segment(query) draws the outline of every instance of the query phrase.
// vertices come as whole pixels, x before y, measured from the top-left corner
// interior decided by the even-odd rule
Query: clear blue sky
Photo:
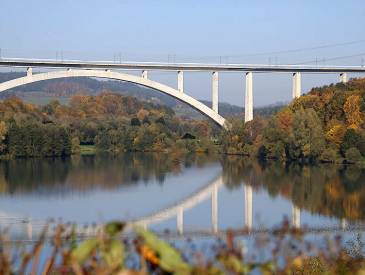
[[[285,1],[281,0],[270,1],[218,0],[205,1],[189,0],[180,1],[170,0],[64,0],[60,1],[40,0],[0,0],[0,46],[3,57],[24,57],[55,58],[63,55],[63,59],[96,59],[113,60],[121,55],[123,60],[195,62],[290,63],[300,63],[318,59],[319,64],[360,65],[365,59],[365,1],[357,0],[340,1],[330,0]],[[254,75],[254,104],[260,105],[289,100],[291,95],[291,77],[286,74]],[[241,74],[221,74],[220,79],[220,98],[225,101],[239,105],[243,105],[244,82]],[[210,74],[187,74],[185,87],[188,93],[198,98],[210,99]],[[303,75],[303,90],[326,83],[337,81],[337,75]],[[151,77],[175,86],[175,76],[171,73],[154,73]],[[359,42],[338,46],[279,53],[274,52],[353,42]],[[330,58],[351,55],[359,55],[354,57],[334,59]]]

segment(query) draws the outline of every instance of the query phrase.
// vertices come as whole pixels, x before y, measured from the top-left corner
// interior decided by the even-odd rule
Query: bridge
[[[348,80],[347,73],[365,73],[365,66],[319,66],[297,65],[276,65],[254,64],[209,64],[187,63],[142,63],[130,62],[120,63],[104,61],[56,60],[42,59],[23,59],[13,58],[11,59],[0,59],[0,67],[9,67],[26,68],[26,76],[0,83],[0,92],[28,84],[41,81],[53,79],[73,77],[92,77],[119,80],[133,83],[147,87],[156,90],[173,97],[189,105],[222,127],[228,128],[225,118],[220,115],[218,110],[219,96],[219,72],[241,72],[245,80],[245,90],[244,103],[245,115],[244,120],[247,122],[253,120],[253,73],[267,72],[272,73],[290,73],[292,78],[292,99],[300,97],[302,93],[301,86],[301,73],[332,73],[339,74],[339,80],[345,84]],[[197,72],[210,72],[212,75],[212,105],[210,108],[188,94],[184,87],[184,71]],[[177,72],[177,87],[172,87],[152,80],[148,78],[148,71],[173,71]],[[55,69],[64,69],[59,71],[52,71],[34,74],[32,68]],[[141,71],[141,75],[137,76],[124,71]]]

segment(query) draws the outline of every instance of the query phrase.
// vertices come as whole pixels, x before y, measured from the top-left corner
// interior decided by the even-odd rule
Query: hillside
[[[14,95],[28,102],[35,104],[46,104],[55,99],[63,103],[67,103],[70,97],[77,93],[81,93],[91,95],[97,95],[105,91],[121,94],[127,96],[132,96],[144,101],[156,104],[164,105],[173,109],[177,116],[195,119],[203,119],[202,115],[188,106],[168,96],[161,93],[145,87],[126,82],[109,80],[106,81],[93,78],[68,78],[64,79],[49,80],[18,87],[0,94],[0,99],[4,99]],[[220,114],[225,117],[229,117],[242,116],[244,109],[238,106],[223,102],[219,104]],[[254,113],[266,116],[271,114],[279,109],[283,105],[280,104],[271,106],[256,108]],[[0,73],[0,82],[9,80],[24,76],[24,73],[16,72],[3,73]],[[211,101],[201,100],[206,106],[211,106]]]

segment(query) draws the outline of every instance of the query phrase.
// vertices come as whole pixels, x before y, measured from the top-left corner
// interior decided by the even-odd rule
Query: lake
[[[253,229],[271,228],[280,223],[286,216],[295,226],[306,226],[311,228],[344,227],[361,223],[365,217],[365,170],[356,166],[319,165],[312,166],[287,165],[277,162],[260,163],[252,159],[236,156],[230,156],[195,154],[186,155],[155,153],[130,153],[117,156],[105,155],[78,156],[64,159],[19,159],[0,162],[0,224],[2,228],[9,227],[23,239],[32,238],[49,218],[76,223],[82,226],[101,223],[116,219],[134,222],[161,232],[166,229],[181,232],[204,232],[224,230],[229,228],[238,229],[246,226]]]

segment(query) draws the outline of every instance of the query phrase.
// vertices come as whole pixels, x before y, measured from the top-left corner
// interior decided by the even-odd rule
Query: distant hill
[[[195,110],[175,99],[169,96],[151,89],[142,86],[127,82],[120,81],[81,77],[79,78],[71,78],[48,80],[18,87],[0,94],[0,99],[4,99],[14,95],[26,101],[36,104],[45,104],[54,99],[61,101],[63,103],[67,103],[69,97],[77,93],[96,95],[104,91],[108,91],[121,94],[128,96],[133,96],[141,100],[151,103],[164,105],[173,109],[178,116],[189,118],[203,118],[203,116]],[[229,117],[242,116],[244,112],[244,108],[224,102],[219,104],[219,111],[222,116]],[[278,111],[284,104],[278,104],[257,108],[253,111],[258,115],[266,116],[270,115],[274,112]],[[0,74],[0,82],[6,81],[20,77],[25,76],[25,73],[19,72],[4,72]],[[211,101],[201,100],[201,102],[208,106],[212,105]]]

